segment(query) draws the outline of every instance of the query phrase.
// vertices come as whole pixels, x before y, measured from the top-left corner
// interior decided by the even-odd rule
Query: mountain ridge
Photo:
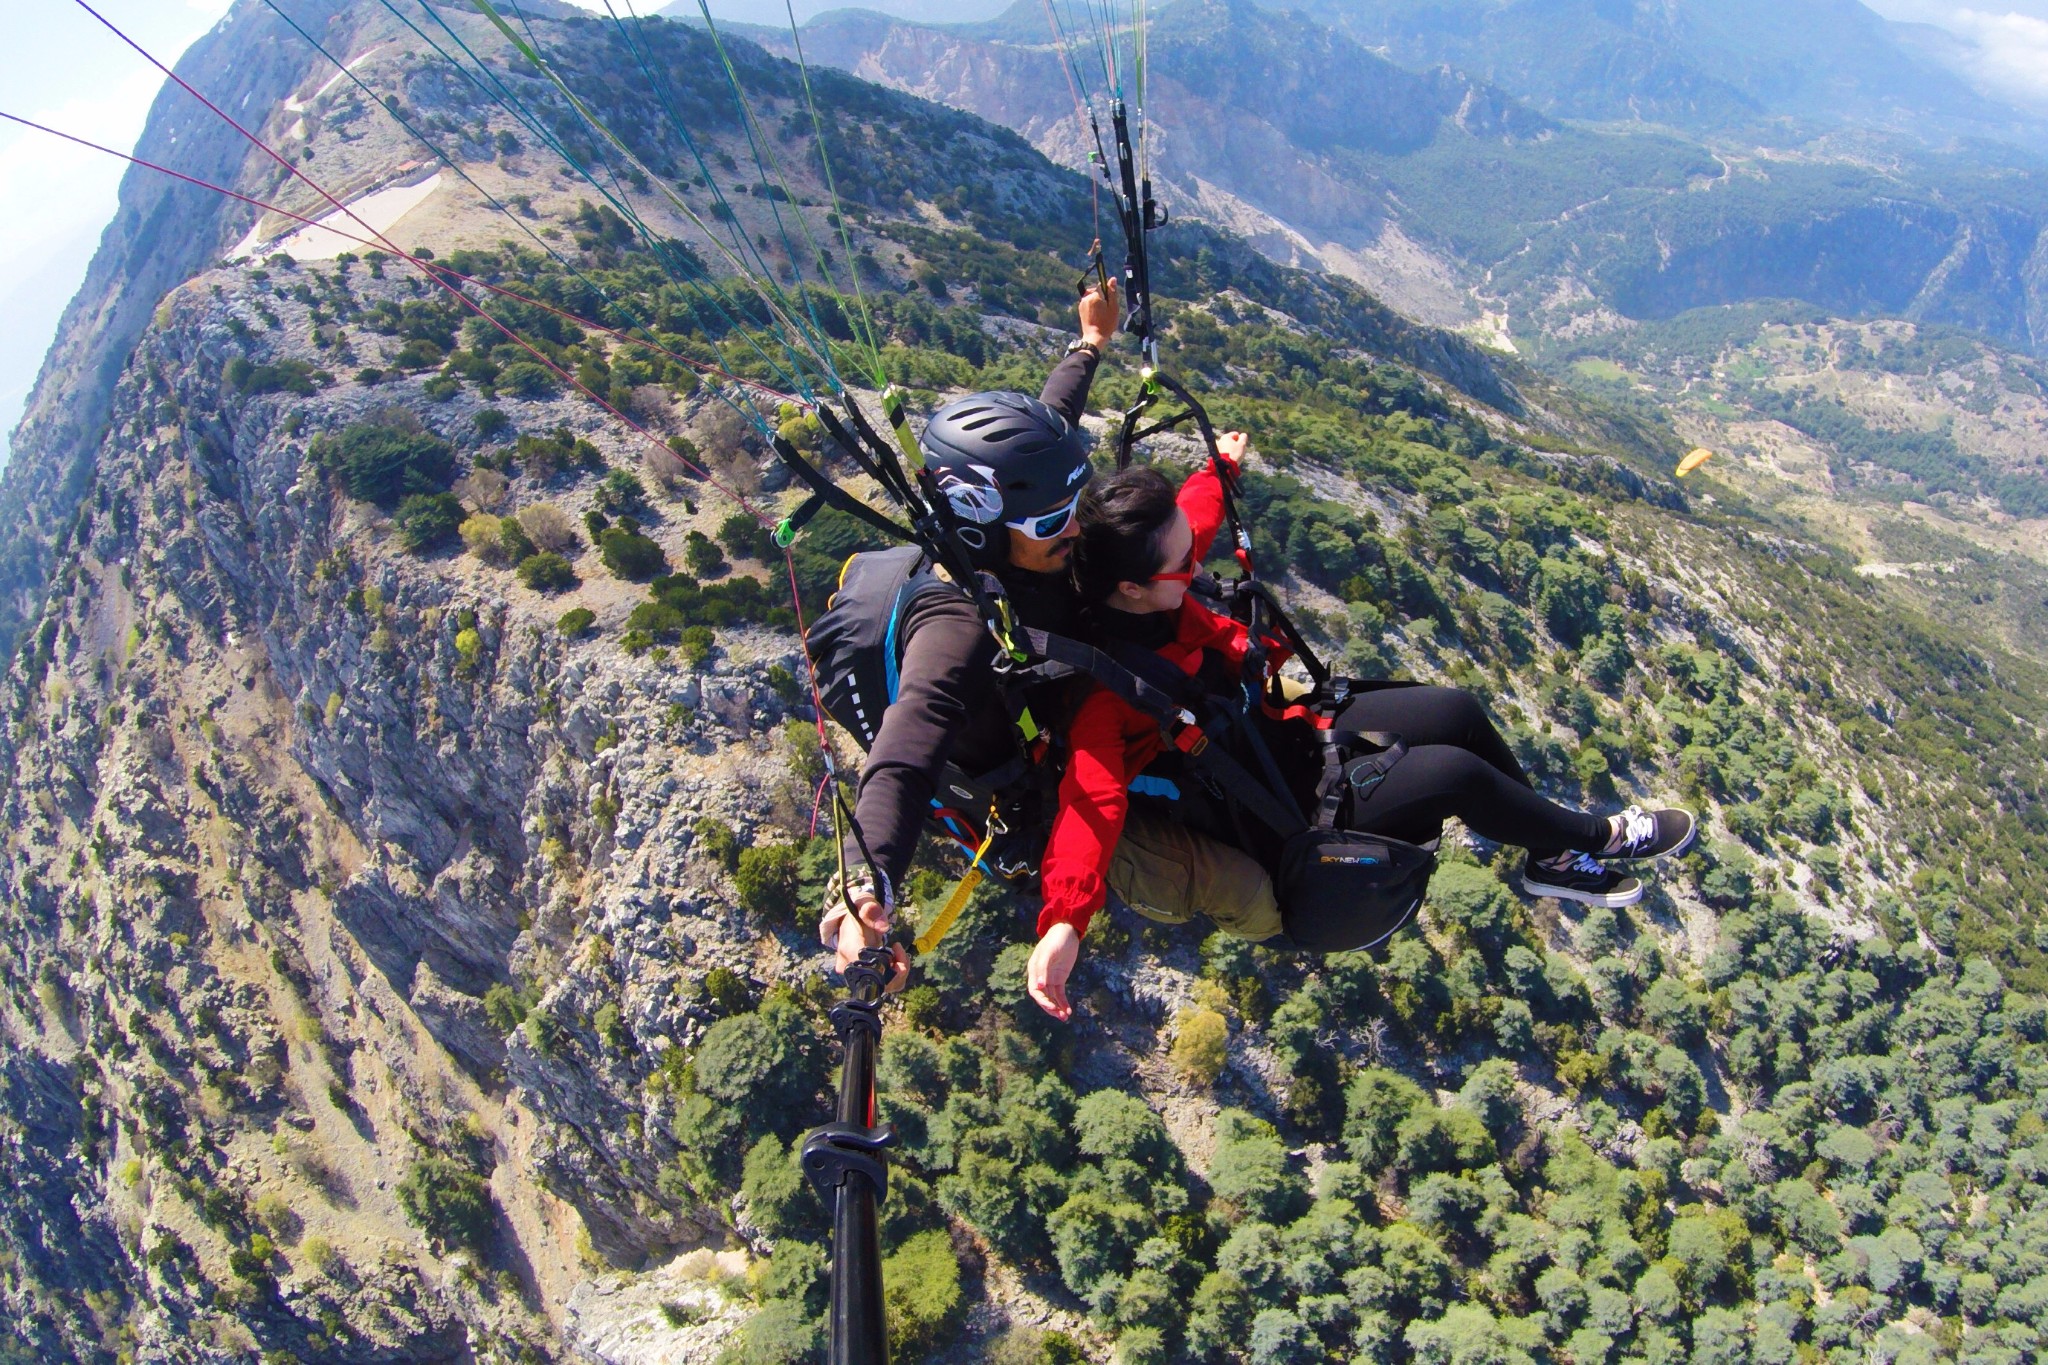
[[[1641,120],[1701,131],[1737,128],[1771,118],[1887,126],[1901,131],[1998,133],[2043,148],[2038,120],[1973,90],[1944,67],[1928,61],[1888,22],[1857,0],[1800,0],[1786,4],[1683,0],[1670,4],[1618,3],[1614,0],[1509,0],[1505,3],[1445,4],[1435,0],[1314,0],[1304,11],[1411,65],[1449,63],[1499,84],[1551,114],[1590,120]]]

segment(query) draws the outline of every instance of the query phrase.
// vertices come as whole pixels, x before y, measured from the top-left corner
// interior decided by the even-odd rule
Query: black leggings
[[[1483,838],[1528,849],[1539,857],[1570,850],[1597,851],[1610,839],[1609,820],[1552,804],[1536,793],[1511,750],[1472,695],[1455,688],[1392,685],[1358,696],[1336,722],[1339,729],[1390,731],[1399,735],[1409,748],[1376,788],[1354,807],[1352,828],[1419,844],[1438,838],[1444,819],[1455,817]]]

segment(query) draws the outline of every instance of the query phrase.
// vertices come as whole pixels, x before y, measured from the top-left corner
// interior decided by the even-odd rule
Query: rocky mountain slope
[[[819,1211],[788,1161],[788,1142],[824,1112],[830,982],[809,931],[827,851],[810,837],[821,765],[782,579],[823,592],[854,535],[824,518],[785,563],[679,452],[775,512],[794,501],[708,384],[654,350],[509,308],[523,351],[385,253],[226,262],[171,290],[121,370],[75,513],[45,548],[51,587],[7,673],[0,1016],[0,1359],[792,1361],[815,1357],[822,1297]],[[2039,668],[1934,616],[1790,519],[1689,494],[1661,473],[1677,442],[1661,415],[1577,402],[1532,371],[1395,316],[1351,287],[1282,270],[1220,234],[1190,229],[1163,248],[1167,355],[1256,438],[1253,523],[1306,627],[1347,669],[1449,680],[1482,696],[1546,789],[1588,804],[1683,793],[1708,814],[1708,836],[1633,914],[1577,914],[1517,897],[1513,854],[1454,837],[1422,926],[1385,957],[1306,958],[1112,914],[1090,939],[1077,1024],[1056,1029],[1021,998],[1025,904],[985,892],[890,1019],[882,1090],[905,1139],[885,1231],[900,1359],[1017,1361],[1936,1358],[2025,1359],[2045,1325],[2037,1281],[2044,972]],[[1087,194],[1009,133],[820,72],[849,229],[898,373],[926,405],[961,387],[1034,383],[1057,352]],[[390,231],[460,271],[551,299],[631,308],[660,347],[707,358],[720,337],[650,250],[516,124],[363,4],[328,36],[533,234],[446,183]],[[420,176],[420,149],[311,60],[266,126],[309,165],[364,189]],[[536,16],[549,55],[657,165],[679,157],[602,24]],[[826,218],[791,69],[743,49],[735,62],[794,174],[789,212]],[[770,222],[734,125],[704,135],[748,232]],[[654,38],[671,70],[707,86],[719,69],[702,39],[677,25]],[[534,360],[536,352],[633,412],[661,441],[638,438]],[[958,867],[937,855],[908,889],[927,914]],[[694,230],[645,191],[626,196],[660,237]],[[502,71],[514,65],[479,23],[448,14]],[[1107,406],[1133,391],[1120,361],[1097,392]]]

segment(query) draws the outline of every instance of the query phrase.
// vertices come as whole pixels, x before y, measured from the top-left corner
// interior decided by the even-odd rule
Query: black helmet
[[[984,568],[1003,562],[1008,538],[992,528],[1060,507],[1073,499],[1092,473],[1087,459],[1093,443],[1088,433],[1036,399],[1017,392],[979,392],[938,409],[924,428],[919,444],[954,514],[962,543]]]

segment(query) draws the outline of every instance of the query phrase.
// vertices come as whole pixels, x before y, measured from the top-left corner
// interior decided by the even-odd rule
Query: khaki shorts
[[[1271,879],[1258,862],[1238,849],[1190,831],[1168,817],[1133,806],[1109,866],[1107,880],[1116,893],[1140,915],[1160,923],[1179,924],[1205,913],[1225,932],[1254,942],[1280,934],[1282,923]]]

